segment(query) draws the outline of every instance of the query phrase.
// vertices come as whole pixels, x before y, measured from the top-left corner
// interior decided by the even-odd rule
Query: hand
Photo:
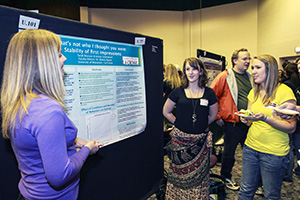
[[[287,109],[291,110],[300,111],[300,107],[295,105],[291,103],[285,102],[287,103],[284,103],[277,107],[280,109]],[[276,111],[276,115],[280,116],[283,120],[284,119],[288,120],[293,118],[297,115],[289,115],[277,112]]]
[[[284,103],[277,107],[280,109],[287,109],[291,110],[300,111],[299,107],[298,110],[296,105],[292,103],[287,102],[285,103]]]
[[[85,140],[77,137],[75,141],[75,147],[78,148],[82,148],[88,141]]]
[[[90,155],[92,155],[96,153],[103,144],[98,142],[99,141],[94,140],[90,140],[92,141],[87,142],[84,146],[88,147],[90,150]]]
[[[265,119],[266,115],[262,113],[257,113],[251,116],[247,117],[247,120],[254,121],[261,121]]]
[[[215,122],[221,127],[225,126],[224,125],[224,122],[222,118],[221,118]]]
[[[245,117],[240,117],[240,121],[245,124],[248,122],[248,119],[243,118]]]

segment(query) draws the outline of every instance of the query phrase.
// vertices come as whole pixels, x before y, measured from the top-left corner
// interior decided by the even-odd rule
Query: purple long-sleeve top
[[[17,123],[15,131],[10,138],[12,147],[18,161],[18,166],[21,173],[21,179],[19,183],[19,189],[22,195],[27,199],[77,199],[79,180],[79,172],[90,152],[89,147],[84,147],[77,152],[74,143],[77,136],[77,129],[68,117],[60,105],[54,100],[44,95],[38,95],[41,97],[33,99],[26,115],[20,124]]]

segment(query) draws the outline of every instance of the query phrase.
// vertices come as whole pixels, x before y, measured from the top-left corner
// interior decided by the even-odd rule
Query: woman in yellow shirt
[[[285,120],[273,113],[272,106],[278,106],[286,102],[296,104],[295,97],[292,91],[288,86],[279,83],[278,78],[278,65],[276,59],[269,55],[262,55],[254,58],[252,65],[253,87],[248,96],[248,109],[255,113],[253,116],[241,118],[242,122],[251,125],[248,132],[243,151],[242,181],[238,199],[241,200],[252,199],[258,186],[261,177],[264,188],[264,195],[266,199],[282,199],[280,194],[283,177],[288,164],[289,140],[288,134],[294,133],[296,127],[296,123],[295,119]]]

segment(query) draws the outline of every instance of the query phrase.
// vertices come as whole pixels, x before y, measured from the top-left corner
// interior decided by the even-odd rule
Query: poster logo
[[[123,64],[126,65],[138,65],[139,63],[138,62],[138,58],[136,57],[123,57]]]

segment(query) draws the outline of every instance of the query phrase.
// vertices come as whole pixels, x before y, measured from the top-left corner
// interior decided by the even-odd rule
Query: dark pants
[[[292,182],[293,180],[293,173],[294,163],[294,159],[293,142],[294,139],[293,138],[294,134],[289,134],[289,142],[290,150],[288,156],[289,160],[288,162],[288,166],[283,179],[285,181]]]
[[[249,127],[242,123],[238,123],[224,122],[224,151],[222,157],[222,161],[221,174],[224,178],[228,178],[231,179],[231,172],[235,162],[235,153],[237,145],[240,143],[243,148],[243,146],[247,135],[248,129]]]
[[[297,160],[300,160],[300,151],[299,153],[300,147],[300,128],[298,125],[297,128],[293,135],[293,145],[295,149],[295,152]],[[297,168],[296,166],[295,171],[296,175],[300,177],[300,167],[297,162]]]
[[[289,143],[290,147],[289,158],[289,163],[288,168],[286,172],[284,177],[284,181],[289,181],[289,182],[293,181],[292,177],[293,175],[293,171],[295,163],[294,162],[294,150],[296,155],[297,160],[300,160],[300,155],[299,151],[300,147],[300,129],[299,125],[298,125],[295,132],[293,134],[289,134],[289,139],[290,139]],[[298,164],[299,163],[296,163],[295,174],[298,176],[300,176],[300,168]]]

